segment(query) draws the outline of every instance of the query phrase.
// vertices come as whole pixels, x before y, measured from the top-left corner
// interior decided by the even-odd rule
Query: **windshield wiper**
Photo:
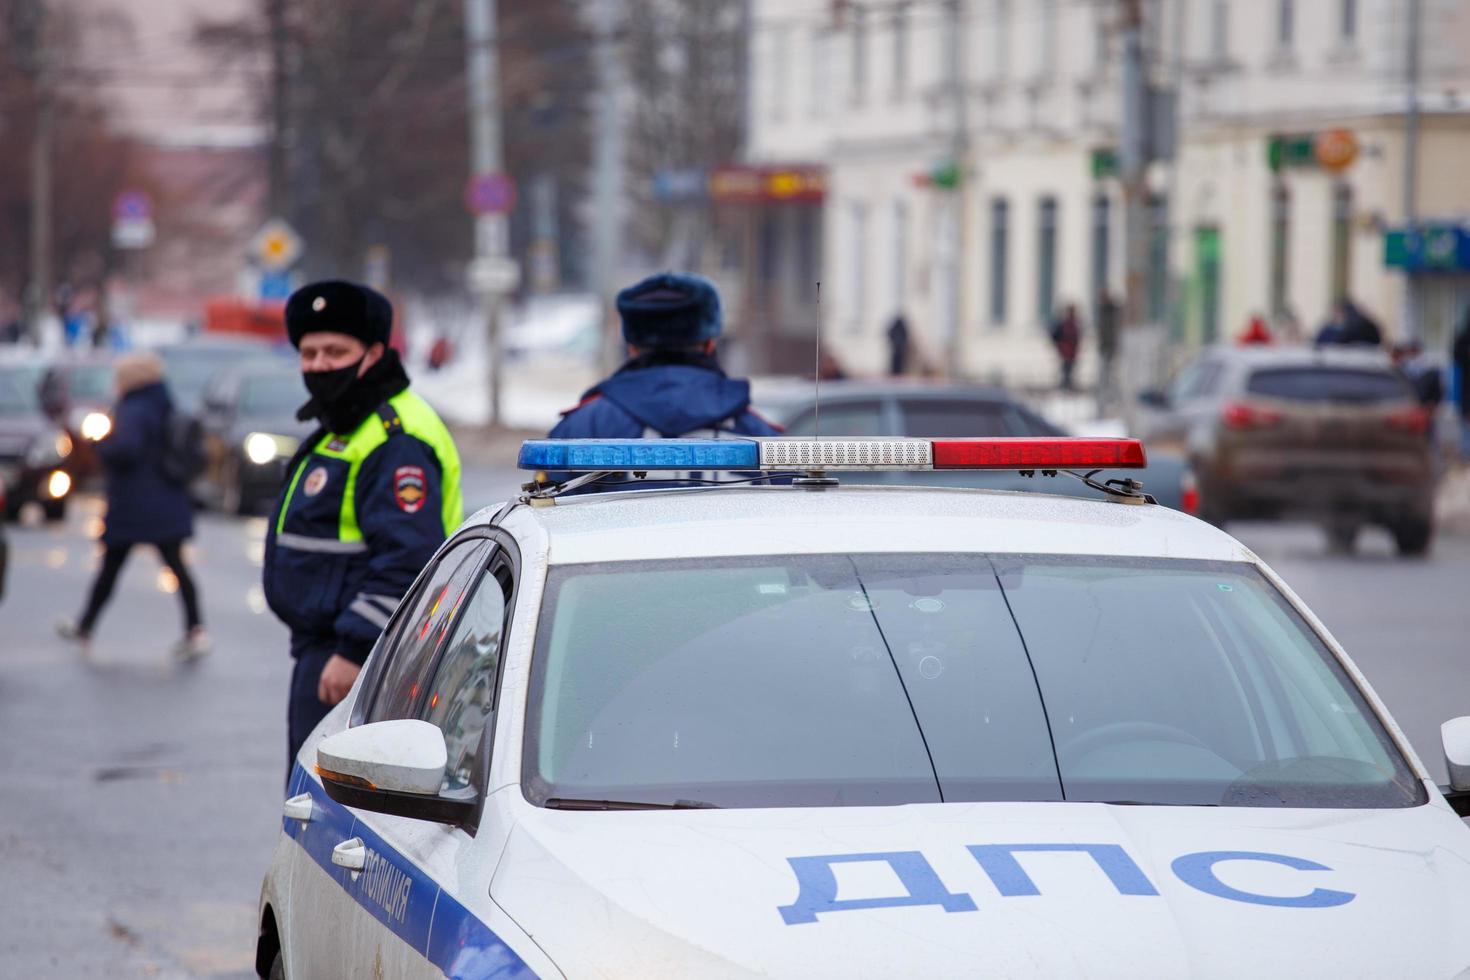
[[[658,810],[711,809],[720,808],[718,804],[694,800],[678,799],[670,803],[611,800],[599,800],[572,798],[548,798],[543,805],[547,808],[571,810]]]

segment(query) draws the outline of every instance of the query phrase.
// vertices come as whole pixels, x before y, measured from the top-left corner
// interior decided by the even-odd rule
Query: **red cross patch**
[[[424,468],[417,466],[402,466],[395,470],[393,484],[394,500],[399,509],[410,514],[418,512],[422,507],[427,497],[427,483]]]

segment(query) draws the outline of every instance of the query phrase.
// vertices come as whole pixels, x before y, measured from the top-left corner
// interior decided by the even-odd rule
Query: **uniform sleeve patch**
[[[401,466],[394,471],[393,492],[396,505],[403,511],[410,514],[418,512],[423,506],[427,496],[427,483],[425,470],[418,466]]]

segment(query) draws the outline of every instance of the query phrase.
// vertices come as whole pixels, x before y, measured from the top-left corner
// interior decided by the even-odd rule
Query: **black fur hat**
[[[393,318],[392,306],[384,296],[369,287],[345,281],[329,280],[310,284],[295,291],[288,300],[284,311],[288,335],[293,345],[299,347],[303,335],[315,331],[331,331],[353,336],[367,345],[389,342]]]

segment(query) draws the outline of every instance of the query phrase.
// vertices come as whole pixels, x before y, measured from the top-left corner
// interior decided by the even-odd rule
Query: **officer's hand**
[[[326,663],[320,676],[317,693],[320,701],[327,705],[336,705],[347,696],[361,668],[358,664],[340,655],[334,654]]]

